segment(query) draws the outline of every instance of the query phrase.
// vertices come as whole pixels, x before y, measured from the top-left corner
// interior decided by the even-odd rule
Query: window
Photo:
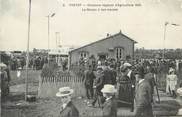
[[[87,56],[87,52],[80,52],[80,57],[82,58],[86,58]]]
[[[123,58],[124,50],[123,48],[119,47],[120,48],[116,48],[116,58],[119,59]]]
[[[86,57],[86,53],[84,53],[84,57]]]

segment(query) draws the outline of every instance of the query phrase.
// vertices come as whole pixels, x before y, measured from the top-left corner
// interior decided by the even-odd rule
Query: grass
[[[29,107],[25,107],[21,108],[17,106],[14,107],[16,107],[15,109],[12,105],[10,108],[10,106],[3,109],[2,108],[2,113],[5,114],[3,117],[8,117],[12,115],[14,115],[14,117],[54,117],[58,115],[59,113],[60,102],[59,98],[49,98],[45,99],[39,99],[35,102],[30,104]],[[178,108],[180,108],[180,105],[174,100],[161,100],[161,103],[159,104],[154,105],[154,113],[158,115],[175,115],[177,112]],[[98,108],[91,108],[87,106],[86,105],[83,101],[84,100],[83,98],[81,99],[73,98],[74,102],[80,113],[80,116],[82,117],[101,116],[102,110]],[[16,75],[16,71],[11,71],[11,83],[10,81],[11,86],[20,84],[24,84],[25,82],[26,74],[26,70],[22,71],[21,77],[19,79]],[[30,70],[28,76],[28,82],[34,84],[32,85],[38,86],[38,80],[41,71],[36,71]],[[10,95],[9,100],[10,102],[15,104],[23,100],[24,98],[24,94],[22,93],[20,94],[18,94]],[[119,115],[124,114],[126,115],[124,116],[130,116],[126,113],[129,112],[128,110],[124,111],[120,108],[118,111]],[[159,86],[165,86],[165,78],[163,77],[161,77],[160,82],[164,82]]]
[[[155,104],[154,106],[154,110],[157,115],[162,115],[160,116],[165,115],[176,115],[178,111],[178,110],[180,107],[180,105],[174,100],[165,100],[164,102],[164,100],[159,103],[161,104]]]
[[[16,116],[19,117],[57,117],[59,114],[59,109],[61,105],[60,100],[61,99],[54,97],[56,98],[46,99],[38,99],[36,102],[32,103],[28,106],[21,107],[21,106],[14,108],[15,107],[8,108],[6,108],[12,111],[10,113],[12,113],[13,108],[15,112],[19,111],[21,112],[21,116]],[[163,101],[159,104],[156,104],[153,109],[155,114],[158,116],[173,116],[176,114],[179,107],[179,103],[178,105],[175,101],[169,101],[165,100],[167,101]],[[95,117],[102,116],[102,109],[100,108],[95,108],[89,107],[82,101],[86,100],[83,98],[81,99],[75,98],[74,97],[73,102],[79,111],[80,117]],[[118,116],[125,117],[133,117],[134,113],[132,112],[129,111],[131,110],[124,108],[118,108]],[[18,108],[19,110],[17,110]],[[7,117],[9,117],[8,115]],[[14,117],[16,117],[15,115]],[[7,113],[7,110],[6,111]]]
[[[158,73],[160,74],[157,74],[157,80],[158,80],[157,84],[159,89],[163,91],[167,90],[166,89],[165,86],[166,88],[166,74],[162,73]],[[182,71],[181,71],[177,73],[178,81],[177,87],[179,87],[179,85],[182,80]]]
[[[26,75],[26,70],[22,70],[21,72],[21,76],[19,77],[17,77],[17,71],[13,71],[9,72],[11,73],[11,77],[10,86],[14,85],[23,84],[25,83]],[[39,78],[41,71],[40,70],[36,71],[38,70],[29,70],[28,75],[28,83],[32,83],[36,85],[38,85],[39,79]]]

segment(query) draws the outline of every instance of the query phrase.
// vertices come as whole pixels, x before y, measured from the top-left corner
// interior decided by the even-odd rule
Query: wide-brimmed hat
[[[129,63],[124,63],[123,66],[126,67],[130,67],[133,66]]]
[[[74,91],[72,91],[74,90],[69,87],[61,87],[60,89],[59,87],[59,92],[56,93],[56,96],[59,97],[67,96],[73,94]]]
[[[176,92],[177,92],[177,95],[178,93],[181,98],[182,96],[182,88],[178,88]]]
[[[97,70],[103,70],[102,66],[99,66],[98,65]]]
[[[169,71],[169,73],[175,72],[176,71],[172,68],[170,68]]]
[[[124,63],[122,66],[121,71],[123,72],[127,70],[127,69],[132,67],[133,66],[129,63]]]
[[[117,91],[114,86],[114,85],[107,84],[103,86],[105,87],[103,88],[102,88],[101,92],[106,93],[116,93]]]
[[[2,63],[0,63],[0,68],[6,68],[8,66],[6,64]]]

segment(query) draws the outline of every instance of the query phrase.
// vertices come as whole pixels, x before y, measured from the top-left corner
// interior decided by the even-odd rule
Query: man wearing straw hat
[[[60,109],[60,117],[79,117],[79,112],[78,110],[74,105],[71,100],[71,94],[73,94],[73,89],[72,89],[69,87],[61,87],[63,88],[59,88],[59,92],[56,93],[56,96],[61,98],[62,104],[61,108]]]
[[[107,84],[103,86],[105,87],[100,91],[102,92],[104,97],[106,98],[105,102],[103,106],[103,117],[117,117],[117,104],[115,98],[115,96],[114,96],[117,91],[114,86],[115,85]]]

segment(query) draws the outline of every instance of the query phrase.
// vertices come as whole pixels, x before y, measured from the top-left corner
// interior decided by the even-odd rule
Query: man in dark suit
[[[115,69],[114,70],[114,65],[112,64],[111,63],[110,68],[112,75],[112,80],[111,78],[112,82],[112,85],[116,85],[117,82],[116,81],[117,73]]]
[[[153,117],[152,104],[151,105],[152,100],[151,91],[151,87],[148,80],[146,79],[144,79],[144,69],[143,67],[139,67],[137,70],[136,74],[137,84],[136,88],[135,103],[136,101],[135,116],[138,117]]]
[[[61,98],[62,104],[60,110],[60,117],[79,117],[79,112],[78,110],[74,105],[71,100],[71,94],[73,93],[73,89],[70,89],[70,87],[63,87],[61,88],[60,88],[58,93],[56,93],[56,96]]]
[[[93,86],[94,90],[94,99],[92,103],[92,107],[93,105],[94,107],[97,100],[100,108],[101,105],[101,100],[103,97],[103,93],[102,95],[101,89],[103,88],[104,84],[103,82],[104,76],[102,67],[98,67],[97,69],[96,80],[95,78]]]
[[[104,77],[104,82],[103,80],[104,84],[113,84],[113,72],[110,70],[108,65],[106,64],[104,67],[103,71]]]
[[[106,98],[103,106],[103,117],[117,117],[117,104],[115,98],[115,96],[114,96],[117,91],[114,86],[115,85],[106,84],[105,86],[104,84],[104,88],[100,91],[102,92],[104,97]]]
[[[95,78],[96,78],[92,69],[92,67],[90,64],[89,67],[87,71],[85,73],[85,79],[83,80],[85,80],[84,84],[85,82],[86,94],[86,95],[88,99],[93,98],[93,82]]]
[[[154,88],[156,85],[156,83],[154,77],[154,68],[151,66],[147,66],[146,69],[147,69],[147,73],[146,73],[144,78],[149,82],[151,89],[151,96],[153,97],[154,92]],[[153,103],[153,99],[152,97],[152,101]]]
[[[79,112],[78,111],[71,101],[70,101],[65,108],[63,108],[60,112],[60,117],[79,117]]]

